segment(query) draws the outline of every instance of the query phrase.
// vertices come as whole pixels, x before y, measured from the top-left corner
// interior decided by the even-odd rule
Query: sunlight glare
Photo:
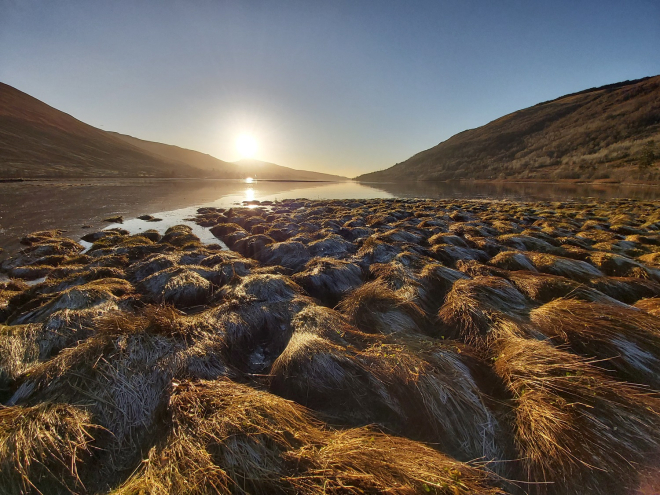
[[[254,201],[255,197],[255,193],[253,188],[247,188],[245,191],[245,200],[248,201]]]
[[[256,140],[252,136],[248,135],[241,135],[237,138],[236,145],[237,150],[242,158],[249,158],[253,157],[256,153],[258,147]]]

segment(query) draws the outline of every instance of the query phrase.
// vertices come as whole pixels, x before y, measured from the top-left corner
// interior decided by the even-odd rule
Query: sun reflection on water
[[[245,201],[254,201],[255,197],[255,193],[253,188],[252,187],[248,187],[245,191]]]

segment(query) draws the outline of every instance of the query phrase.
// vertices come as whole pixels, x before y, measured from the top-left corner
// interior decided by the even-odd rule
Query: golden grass
[[[560,298],[531,311],[530,318],[539,330],[558,344],[568,345],[573,351],[586,357],[600,359],[600,365],[616,372],[621,379],[649,385],[660,391],[660,318],[630,307]]]
[[[467,493],[502,493],[482,470],[457,462],[421,444],[363,429],[334,432],[325,428],[302,407],[271,394],[226,380],[209,382],[183,383],[177,385],[171,399],[172,427],[170,435],[165,444],[151,450],[148,460],[136,474],[114,493],[124,495],[147,492],[156,495],[173,493],[190,494],[235,493],[267,494],[272,493],[368,493],[385,491],[391,493],[415,493],[421,491],[444,494]]]
[[[555,493],[570,494],[593,493],[627,493],[636,487],[640,470],[648,457],[657,453],[660,446],[660,432],[657,427],[659,419],[660,401],[646,392],[626,383],[615,381],[584,359],[554,347],[545,342],[506,335],[499,343],[494,369],[504,381],[514,398],[515,439],[520,452],[524,476],[531,482],[530,489],[533,493]]]
[[[4,494],[11,495],[21,495],[29,493],[83,493],[85,489],[79,476],[78,469],[80,463],[92,453],[92,432],[99,428],[92,423],[90,414],[84,410],[70,405],[45,403],[30,407],[0,407],[0,485]]]

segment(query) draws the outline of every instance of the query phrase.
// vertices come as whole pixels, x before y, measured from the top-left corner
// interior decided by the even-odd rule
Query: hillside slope
[[[572,179],[660,180],[658,164],[660,157],[660,76],[590,89],[565,96],[512,113],[478,128],[462,132],[437,145],[385,170],[363,175],[355,179],[362,181],[438,180],[465,179]]]
[[[199,175],[200,171],[185,164],[148,153],[125,142],[101,130],[86,124],[10,86],[0,83],[0,177],[121,177],[125,176],[164,177],[188,177]]]
[[[200,152],[165,144],[143,140],[130,136],[117,133],[109,133],[114,136],[136,147],[143,149],[148,152],[170,160],[175,160],[193,167],[207,171],[211,176],[219,178],[237,178],[256,177],[260,179],[279,180],[322,181],[342,181],[348,179],[344,177],[322,173],[298,170],[258,160],[241,160],[237,162],[227,162]]]
[[[224,161],[203,153],[170,145],[141,140],[130,136],[104,131],[84,123],[11,86],[0,83],[0,178],[125,177],[201,177],[231,179],[240,179],[255,176],[260,179],[314,181],[339,181],[348,179],[339,176],[298,170],[256,160],[242,161],[234,163]]]

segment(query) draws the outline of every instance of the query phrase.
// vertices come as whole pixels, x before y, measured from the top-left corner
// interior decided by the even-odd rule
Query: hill
[[[512,113],[478,128],[462,132],[439,144],[385,170],[358,176],[356,180],[367,181],[436,180],[471,179],[584,179],[643,180],[660,181],[660,174],[657,163],[660,159],[660,76],[656,76],[594,88],[571,94]]]
[[[0,178],[22,177],[27,178],[92,177],[202,177],[234,179],[257,175],[259,179],[329,181],[346,180],[346,178],[333,175],[297,170],[265,162],[255,161],[230,163],[199,152],[170,145],[141,140],[130,136],[104,131],[84,123],[11,86],[0,83]]]
[[[121,177],[125,176],[168,177],[189,177],[198,175],[199,171],[183,163],[167,160],[130,145],[103,131],[80,121],[10,86],[0,83],[0,177]]]
[[[143,140],[130,136],[117,133],[109,133],[114,136],[136,147],[169,160],[174,160],[211,173],[212,176],[222,178],[237,178],[256,177],[261,179],[278,180],[323,181],[340,181],[347,180],[346,177],[294,169],[258,160],[242,160],[235,162],[228,162],[200,152],[165,144]]]

